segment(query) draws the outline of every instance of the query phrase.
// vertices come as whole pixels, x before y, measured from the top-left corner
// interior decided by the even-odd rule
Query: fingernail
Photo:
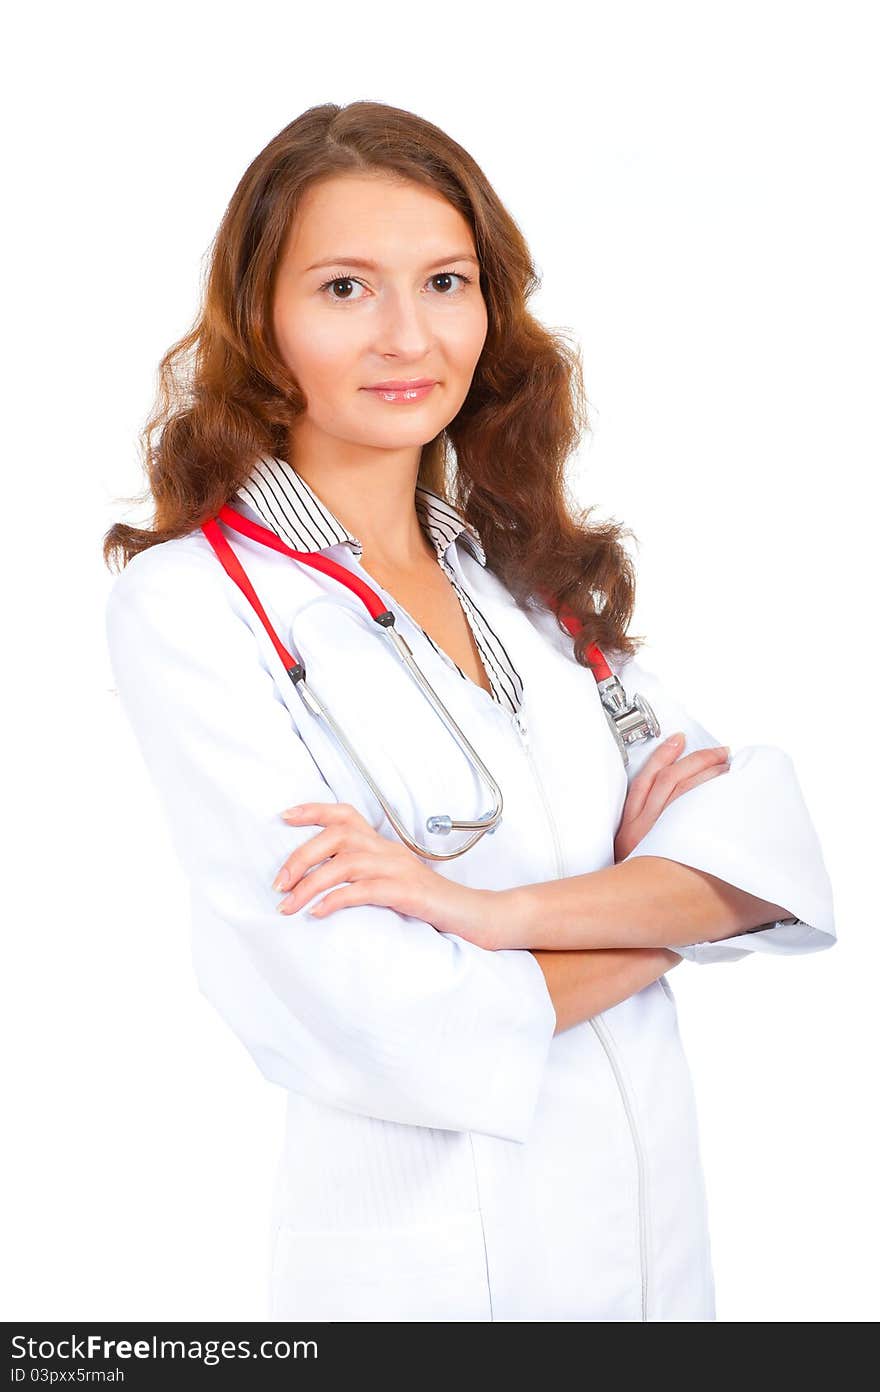
[[[282,891],[290,888],[290,876],[287,871],[281,870],[273,883],[273,889],[277,891]]]
[[[675,745],[679,744],[683,741],[684,737],[683,733],[679,732],[669,737],[666,742],[669,745]]]

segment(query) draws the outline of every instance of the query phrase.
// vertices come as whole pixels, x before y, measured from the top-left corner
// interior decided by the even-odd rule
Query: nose
[[[429,307],[419,297],[421,292],[391,287],[383,294],[378,317],[375,347],[379,354],[416,359],[423,355],[430,346],[432,338]]]

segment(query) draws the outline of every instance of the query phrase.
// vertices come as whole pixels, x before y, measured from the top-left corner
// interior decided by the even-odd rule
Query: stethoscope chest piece
[[[616,740],[625,768],[629,764],[628,745],[656,737],[660,734],[660,725],[651,706],[644,697],[636,692],[630,701],[617,675],[612,675],[596,682],[610,728]]]
[[[594,641],[587,650],[587,662],[593,673],[608,724],[616,743],[625,768],[629,765],[628,745],[660,736],[660,724],[650,704],[638,692],[629,698],[620,680],[612,670],[601,649]],[[577,637],[582,625],[568,606],[562,605],[559,611],[559,617],[572,636]],[[546,591],[542,596],[553,612],[553,605]]]

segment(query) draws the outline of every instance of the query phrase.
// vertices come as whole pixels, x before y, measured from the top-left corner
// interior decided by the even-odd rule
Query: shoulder
[[[222,611],[240,614],[249,612],[249,603],[237,585],[227,574],[212,546],[199,527],[180,537],[154,544],[133,556],[113,580],[108,597],[108,610],[122,608],[147,614],[151,611],[170,610],[175,614],[185,614],[190,608],[207,616]],[[268,584],[269,595],[277,578],[296,569],[274,552],[236,538],[233,550],[260,594]]]
[[[180,537],[157,543],[136,554],[114,578],[106,598],[105,621],[111,645],[149,640],[151,635],[164,642],[177,641],[188,646],[200,642],[200,634],[231,624],[236,625],[245,601],[238,588],[228,577],[203,533],[198,530]]]
[[[110,598],[133,600],[142,595],[169,593],[184,597],[188,588],[210,586],[219,567],[211,547],[201,531],[197,530],[184,536],[152,545],[133,556],[115,578],[110,590]]]
[[[227,572],[200,528],[180,537],[154,544],[135,555],[114,578],[107,595],[105,617],[110,644],[129,646],[136,639],[169,649],[173,647],[192,654],[230,643],[242,648],[262,640],[261,622],[247,597]],[[314,579],[306,567],[297,566],[272,549],[235,537],[233,549],[277,629],[283,626],[286,618],[315,597]]]

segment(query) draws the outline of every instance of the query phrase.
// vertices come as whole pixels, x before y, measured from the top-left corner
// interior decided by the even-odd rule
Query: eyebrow
[[[382,269],[377,263],[362,258],[347,256],[339,256],[320,261],[306,268],[306,272],[336,265],[343,264],[370,270]],[[476,257],[469,253],[456,253],[440,258],[422,268],[426,270],[455,261],[469,261],[475,265],[479,264]]]

